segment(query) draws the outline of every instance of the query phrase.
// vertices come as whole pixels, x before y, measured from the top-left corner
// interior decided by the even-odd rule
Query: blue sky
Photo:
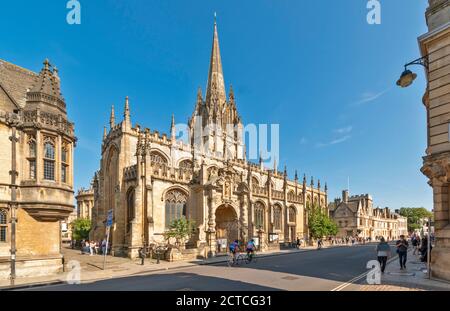
[[[327,183],[331,200],[342,192],[350,177],[350,193],[372,193],[376,205],[398,208],[402,206],[432,206],[432,193],[426,179],[419,171],[426,146],[426,115],[421,100],[425,86],[423,68],[415,67],[419,79],[408,89],[396,88],[395,83],[405,63],[420,56],[416,37],[426,32],[424,13],[427,5],[427,0],[381,0],[381,25],[369,25],[366,21],[366,0],[320,1],[292,0],[240,0],[174,0],[80,1],[82,8],[81,25],[67,25],[66,20],[66,1],[9,1],[2,4],[0,27],[3,31],[0,46],[0,58],[36,71],[40,70],[43,59],[47,57],[59,68],[62,81],[62,91],[67,101],[69,118],[75,122],[78,140],[75,163],[75,187],[87,186],[99,164],[102,129],[107,124],[111,103],[116,106],[116,118],[122,117],[124,97],[130,96],[132,122],[168,133],[172,112],[178,122],[185,122],[193,111],[198,85],[205,89],[212,36],[213,12],[217,13],[222,58],[226,85],[233,85],[239,111],[245,123],[280,123],[280,169],[287,164],[289,176],[293,177],[294,169]]]

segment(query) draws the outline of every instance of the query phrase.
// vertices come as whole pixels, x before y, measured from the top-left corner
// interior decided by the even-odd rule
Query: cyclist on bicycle
[[[318,240],[318,249],[320,250],[322,247],[322,240],[320,237]]]
[[[246,248],[247,254],[248,258],[249,256],[254,254],[256,248],[255,244],[254,239],[251,239],[247,244]]]
[[[229,246],[230,253],[234,254],[233,255],[233,259],[235,260],[236,259],[236,255],[239,251],[239,245],[238,240],[236,240],[232,242]]]

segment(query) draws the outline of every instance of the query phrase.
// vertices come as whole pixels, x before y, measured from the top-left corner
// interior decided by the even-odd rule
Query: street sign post
[[[107,237],[105,250],[104,255],[103,270],[105,270],[106,264],[106,255],[107,257],[109,243],[110,231],[113,221],[113,211],[111,208],[109,211],[108,209],[106,224],[106,229]]]

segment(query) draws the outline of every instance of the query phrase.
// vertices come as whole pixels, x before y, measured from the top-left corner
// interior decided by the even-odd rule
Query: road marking
[[[345,288],[351,285],[355,282],[367,276],[367,275],[370,271],[370,270],[354,278],[349,281],[342,284],[331,290],[332,291],[340,291]]]
[[[340,291],[358,281],[367,276],[367,274],[372,270],[369,270],[344,283],[332,289],[331,291]],[[387,261],[386,266],[390,263],[398,258],[398,256],[396,256],[391,258]]]

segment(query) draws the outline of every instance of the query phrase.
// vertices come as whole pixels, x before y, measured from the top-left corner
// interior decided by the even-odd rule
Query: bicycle
[[[245,259],[243,255],[239,253],[236,253],[235,257],[233,254],[234,253],[229,253],[229,254],[228,258],[227,263],[229,267],[235,266],[239,266]]]
[[[256,252],[250,252],[252,253],[247,253],[245,257],[245,261],[247,265],[248,264],[252,262],[255,263],[257,262],[257,256]]]

